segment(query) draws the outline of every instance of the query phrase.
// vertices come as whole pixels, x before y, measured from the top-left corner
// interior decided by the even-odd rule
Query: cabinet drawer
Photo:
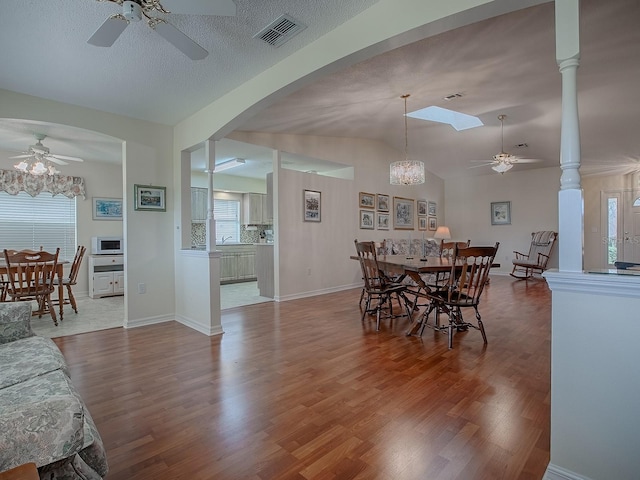
[[[98,266],[105,266],[118,265],[116,264],[123,265],[124,263],[124,259],[123,255],[115,255],[113,256],[95,256],[91,257],[93,265],[97,267]]]

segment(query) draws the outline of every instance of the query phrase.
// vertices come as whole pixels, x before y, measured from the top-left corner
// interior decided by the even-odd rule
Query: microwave
[[[91,254],[96,255],[101,255],[124,254],[124,246],[123,237],[107,236],[95,236],[91,238]]]

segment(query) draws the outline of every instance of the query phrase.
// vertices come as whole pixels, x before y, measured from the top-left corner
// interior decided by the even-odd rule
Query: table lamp
[[[446,226],[438,226],[434,236],[435,239],[447,239],[445,240],[451,239],[450,229]]]

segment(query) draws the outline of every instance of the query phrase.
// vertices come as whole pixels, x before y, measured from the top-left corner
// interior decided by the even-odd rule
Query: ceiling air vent
[[[306,28],[304,24],[287,15],[282,15],[254,36],[253,38],[258,38],[275,47],[278,47]]]

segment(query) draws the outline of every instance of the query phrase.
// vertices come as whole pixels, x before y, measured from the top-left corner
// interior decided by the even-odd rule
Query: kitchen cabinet
[[[207,217],[208,203],[208,189],[204,188],[192,187],[191,190],[191,221],[194,223],[204,223]]]
[[[89,255],[89,296],[92,298],[98,298],[108,296],[124,295],[124,259],[123,255]]]
[[[248,225],[257,225],[268,224],[267,211],[267,204],[266,195],[255,193],[245,193],[243,196],[243,224]]]
[[[252,245],[233,245],[223,246],[221,245],[216,248],[221,251],[220,272],[220,280],[221,284],[256,280],[255,265],[256,246]]]

